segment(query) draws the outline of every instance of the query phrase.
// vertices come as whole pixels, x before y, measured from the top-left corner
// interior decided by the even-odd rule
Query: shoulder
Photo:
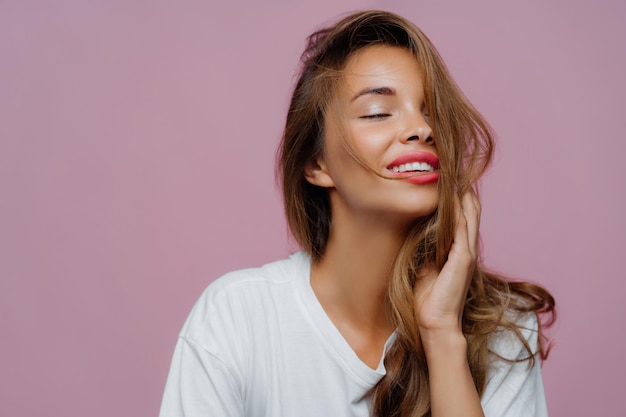
[[[206,288],[201,297],[213,300],[218,300],[231,295],[240,293],[248,288],[253,288],[263,286],[278,286],[289,283],[297,279],[299,275],[309,268],[310,262],[308,257],[305,253],[300,251],[293,254],[287,258],[268,263],[259,267],[242,269],[230,272],[216,279]]]
[[[539,346],[539,325],[537,316],[534,312],[522,313],[509,311],[505,314],[505,318],[511,326],[500,326],[491,336],[489,346],[491,353],[503,359],[511,361],[529,359],[533,357],[537,354]]]
[[[486,385],[481,398],[485,416],[512,417],[528,416],[539,417],[547,417],[547,411],[542,379],[538,348],[539,326],[535,312],[522,314],[508,315],[514,325],[512,328],[502,328],[495,332],[490,340],[490,352],[492,357],[489,365]]]
[[[200,342],[205,341],[210,333],[214,337],[221,334],[232,334],[235,327],[241,331],[241,327],[250,325],[250,321],[262,318],[264,310],[268,309],[277,299],[288,298],[283,295],[293,290],[294,285],[308,273],[310,266],[309,256],[303,252],[297,252],[285,259],[269,263],[260,267],[243,269],[227,273],[213,281],[203,292],[194,305],[181,331],[180,336]]]

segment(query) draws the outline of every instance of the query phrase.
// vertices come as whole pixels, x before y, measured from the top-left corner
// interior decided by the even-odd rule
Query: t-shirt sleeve
[[[182,336],[178,338],[161,404],[160,417],[174,417],[243,416],[243,402],[241,396],[241,390],[235,377],[226,365],[217,357],[192,340]]]
[[[245,403],[245,380],[243,368],[249,349],[246,329],[248,325],[242,317],[246,302],[239,295],[237,286],[233,287],[226,280],[222,279],[214,282],[205,290],[193,307],[180,333],[174,352],[162,400],[160,417],[196,417],[227,416],[240,417],[244,415]]]
[[[484,412],[486,417],[548,417],[545,395],[541,372],[541,364],[537,349],[538,328],[536,315],[532,314],[522,321],[518,321],[521,327],[522,334],[534,353],[534,364],[529,368],[529,359],[516,362],[506,361],[497,357],[499,355],[504,358],[515,360],[527,358],[528,354],[522,342],[512,332],[502,331],[497,333],[492,348],[492,361],[486,387],[481,400]]]

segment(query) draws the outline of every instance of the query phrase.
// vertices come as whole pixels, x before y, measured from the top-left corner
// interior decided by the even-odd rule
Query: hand
[[[461,333],[461,321],[467,293],[476,264],[481,206],[475,193],[472,189],[463,195],[461,200],[457,199],[455,203],[455,210],[457,218],[454,240],[446,262],[440,272],[431,267],[425,267],[415,286],[416,308],[417,320],[420,332],[423,338],[426,334],[442,330],[448,332]]]

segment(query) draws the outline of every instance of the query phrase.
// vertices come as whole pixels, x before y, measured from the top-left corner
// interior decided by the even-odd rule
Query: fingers
[[[465,215],[462,200],[455,196],[455,212],[456,222],[455,233],[452,247],[450,252],[458,252],[461,254],[465,252],[469,252],[469,237],[467,223],[467,219]]]
[[[478,246],[481,206],[475,191],[471,189],[459,197],[455,198],[456,227],[452,246],[446,262],[438,273],[430,268],[426,267],[422,271],[423,275],[415,287],[419,315],[418,320],[421,326],[427,328],[435,328],[449,326],[449,323],[459,324],[461,319],[467,293],[473,274],[478,254]]]
[[[454,242],[452,250],[462,257],[468,256],[472,262],[476,260],[478,253],[481,206],[477,196],[474,190],[471,189],[455,200],[456,226],[455,231]]]
[[[465,221],[467,233],[467,247],[473,260],[477,260],[479,240],[479,233],[481,210],[481,204],[474,190],[471,189],[462,196],[461,203],[462,216]]]
[[[462,196],[454,200],[456,219],[456,224],[453,241],[447,260],[439,274],[438,278],[439,284],[452,294],[464,295],[467,288],[467,283],[473,269],[477,256],[478,223],[480,214],[480,207],[477,197],[473,191],[469,191]]]

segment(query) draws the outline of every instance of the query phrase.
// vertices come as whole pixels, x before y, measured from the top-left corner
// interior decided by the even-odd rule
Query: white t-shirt
[[[238,416],[243,417],[369,416],[370,401],[366,394],[385,373],[382,357],[377,369],[372,369],[360,360],[323,310],[310,285],[310,258],[303,252],[298,252],[285,259],[257,268],[232,272],[211,283],[194,306],[180,334],[175,350],[162,402],[160,417]],[[539,362],[529,370],[528,362],[512,363],[494,359],[488,377],[487,386],[481,400],[486,417],[546,417],[547,413]],[[527,356],[522,344],[511,334],[499,331],[491,348],[504,357],[513,359]],[[537,349],[536,319],[531,315],[525,324],[523,333],[532,348]],[[393,343],[393,334],[385,345]]]

